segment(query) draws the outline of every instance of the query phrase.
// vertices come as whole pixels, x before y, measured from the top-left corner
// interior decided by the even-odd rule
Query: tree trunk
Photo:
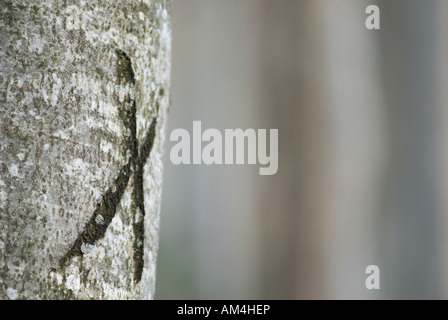
[[[164,0],[131,0],[55,1],[4,0],[0,2],[0,224],[0,299],[124,299],[152,299],[154,292],[156,255],[158,246],[159,215],[162,175],[162,146],[169,99],[171,44],[171,5]]]

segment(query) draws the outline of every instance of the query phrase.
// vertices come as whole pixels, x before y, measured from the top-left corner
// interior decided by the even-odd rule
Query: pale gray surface
[[[170,3],[163,0],[130,1],[124,2],[110,0],[80,1],[9,1],[0,1],[0,171],[0,298],[19,299],[42,298],[152,298],[154,291],[155,263],[158,245],[159,208],[162,178],[162,149],[169,98],[171,45]],[[74,257],[63,267],[59,261],[70,249],[92,215],[105,192],[109,189],[131,156],[128,142],[131,134],[122,113],[135,101],[136,108],[137,140],[140,146],[148,134],[151,121],[157,117],[154,145],[145,165],[143,182],[145,215],[144,224],[144,264],[142,280],[138,283],[134,277],[133,254],[134,220],[133,185],[136,179],[132,176],[117,208],[116,214],[103,237],[92,246],[82,246],[84,255]],[[132,81],[119,72],[117,50],[127,53],[136,79]]]

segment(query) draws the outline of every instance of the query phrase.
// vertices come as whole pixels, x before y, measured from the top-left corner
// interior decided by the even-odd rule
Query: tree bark
[[[155,267],[158,244],[159,216],[162,176],[162,156],[166,115],[170,99],[171,7],[168,0],[131,0],[55,1],[6,0],[0,2],[0,284],[0,299],[144,299],[154,297]]]

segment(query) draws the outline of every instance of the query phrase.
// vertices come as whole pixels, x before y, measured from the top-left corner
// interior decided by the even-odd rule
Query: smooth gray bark
[[[0,299],[85,298],[101,299],[152,298],[154,293],[155,267],[158,244],[159,216],[162,176],[162,150],[170,90],[171,26],[169,1],[159,0],[28,1],[7,0],[0,2],[0,263]]]

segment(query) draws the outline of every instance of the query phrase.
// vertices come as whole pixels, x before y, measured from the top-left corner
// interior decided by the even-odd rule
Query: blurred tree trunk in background
[[[266,53],[263,65],[267,71],[263,79],[272,80],[263,90],[267,98],[274,97],[266,107],[273,111],[269,117],[276,120],[281,133],[280,148],[280,168],[289,172],[275,194],[269,187],[261,198],[270,200],[260,204],[265,211],[268,248],[275,253],[266,255],[266,292],[269,297],[324,298],[436,298],[440,292],[444,277],[438,257],[446,258],[446,241],[440,241],[447,230],[436,226],[447,219],[443,209],[444,193],[436,192],[437,180],[436,162],[438,133],[443,144],[447,136],[435,131],[436,118],[441,129],[447,113],[436,110],[446,110],[446,96],[440,96],[441,106],[437,108],[435,60],[437,47],[435,21],[443,28],[442,18],[436,14],[443,1],[417,1],[371,2],[381,8],[381,31],[368,31],[364,26],[366,4],[356,1],[282,1],[276,4],[267,3],[264,34],[268,40],[260,51]],[[381,272],[381,290],[376,292],[365,289],[365,268],[371,264],[379,265]],[[439,68],[440,84],[446,84],[444,68]],[[438,190],[445,190],[442,177]],[[439,168],[440,172],[447,172],[444,166]],[[439,60],[441,67],[447,62]]]
[[[172,127],[190,128],[192,120],[202,120],[205,128],[279,128],[279,169],[276,175],[259,177],[252,166],[175,167],[167,171],[167,189],[165,207],[165,253],[159,279],[160,297],[203,298],[430,298],[448,294],[447,213],[448,149],[447,140],[447,39],[446,0],[397,0],[393,1],[325,0],[188,0],[177,0],[175,4],[175,46],[172,119],[179,115]],[[366,30],[366,6],[377,4],[381,11],[381,30]],[[367,290],[365,269],[370,265],[379,265],[381,290]]]
[[[437,149],[436,166],[437,174],[435,178],[437,181],[437,190],[436,195],[438,202],[438,221],[436,230],[438,243],[436,249],[440,259],[436,262],[440,276],[438,283],[440,295],[439,297],[443,299],[448,299],[448,251],[447,249],[448,239],[448,171],[448,96],[447,84],[448,84],[448,62],[446,57],[448,56],[448,39],[446,35],[446,30],[448,30],[448,19],[445,18],[448,11],[448,2],[443,0],[438,0],[436,8],[435,21],[437,21],[436,38],[436,50],[435,63],[438,65],[435,71],[437,80],[433,83],[437,108],[435,111],[435,130]]]
[[[437,69],[443,70],[446,61],[436,65],[437,36],[436,21],[438,8],[445,1],[435,0],[422,2],[417,0],[401,0],[381,3],[382,11],[382,32],[380,32],[383,81],[384,92],[387,99],[387,112],[388,164],[387,179],[384,185],[384,209],[379,215],[380,224],[376,226],[379,233],[380,246],[383,263],[383,280],[387,298],[433,299],[439,297],[443,278],[438,265],[440,256],[438,246],[446,249],[447,243],[439,242],[442,238],[437,226],[440,220],[438,203],[442,198],[438,196],[436,161],[437,150],[436,121],[438,117],[437,96]],[[446,99],[443,106],[446,110]],[[438,20],[440,24],[445,18]]]
[[[260,209],[263,213],[265,226],[265,275],[266,283],[265,298],[374,298],[376,294],[365,289],[365,268],[371,264],[380,264],[376,250],[374,222],[381,200],[380,185],[384,177],[384,105],[378,70],[377,34],[365,30],[365,5],[357,1],[337,0],[323,1],[295,1],[265,2],[264,29],[265,40],[261,44],[260,52],[264,52],[262,86],[266,101],[266,112],[270,112],[271,126],[280,128],[280,169],[283,174],[276,178],[275,189],[266,184],[261,196]]]
[[[266,54],[262,64],[266,71],[263,81],[267,83],[262,91],[268,100],[267,109],[272,111],[269,117],[277,122],[280,129],[280,168],[288,172],[275,192],[267,187],[262,197],[261,210],[265,210],[267,252],[265,260],[267,297],[324,298],[435,298],[441,292],[444,274],[440,272],[440,257],[446,260],[444,235],[447,230],[436,226],[446,220],[443,203],[444,178],[437,179],[437,144],[445,144],[446,136],[435,130],[437,122],[442,129],[446,113],[446,98],[443,94],[437,107],[436,50],[442,48],[439,56],[445,58],[443,44],[437,47],[435,21],[439,21],[440,30],[444,30],[443,18],[436,14],[438,6],[444,6],[441,1],[418,1],[370,2],[381,7],[381,31],[368,31],[364,26],[366,5],[358,1],[284,1],[266,4],[264,35],[268,42],[261,42],[260,51]],[[381,291],[370,291],[365,288],[365,268],[371,264],[379,265],[381,272]],[[446,84],[444,68],[438,68],[440,84]],[[443,183],[439,187],[442,192],[437,192],[437,180]],[[446,61],[439,60],[440,66],[446,66]],[[444,166],[438,168],[442,172],[447,172]]]
[[[170,90],[171,33],[170,4],[163,0],[132,1],[120,2],[109,0],[59,2],[55,1],[8,1],[0,1],[0,120],[0,299],[73,298],[153,298],[154,290],[162,175],[162,147]]]

